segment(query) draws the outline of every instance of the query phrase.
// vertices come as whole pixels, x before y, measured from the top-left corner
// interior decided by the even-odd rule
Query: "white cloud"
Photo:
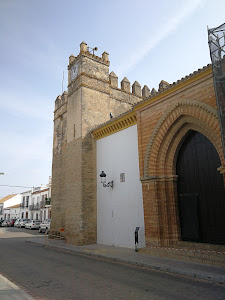
[[[150,51],[157,46],[164,39],[170,34],[177,29],[179,25],[183,22],[202,4],[204,0],[191,0],[187,2],[185,2],[185,4],[179,11],[176,15],[167,22],[152,35],[151,35],[150,39],[149,39],[139,48],[140,50],[132,54],[126,61],[129,61],[128,65],[127,63],[123,65],[122,65],[118,68],[117,73],[118,76],[122,76],[130,70],[145,57],[148,53]]]

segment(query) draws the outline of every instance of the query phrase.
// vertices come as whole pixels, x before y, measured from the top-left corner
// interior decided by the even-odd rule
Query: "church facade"
[[[109,73],[108,53],[104,52],[101,58],[92,54],[88,50],[87,45],[83,42],[80,46],[80,54],[76,57],[72,55],[69,60],[68,73],[68,91],[57,97],[55,104],[52,181],[52,229],[57,230],[64,227],[67,243],[81,244],[102,243],[130,247],[134,244],[134,231],[139,227],[140,247],[171,246],[183,240],[198,243],[225,244],[225,225],[223,216],[225,212],[224,189],[224,175],[225,166],[212,74],[212,69],[210,65],[199,70],[172,84],[162,81],[159,86],[159,90],[151,92],[146,85],[142,90],[137,81],[130,88],[130,83],[125,77],[121,83],[121,88],[118,88],[118,78],[114,72]],[[103,170],[107,177],[107,181],[113,182],[113,186],[104,187],[99,176]]]

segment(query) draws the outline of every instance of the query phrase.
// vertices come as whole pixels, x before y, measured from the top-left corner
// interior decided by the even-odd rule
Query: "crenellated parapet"
[[[55,113],[54,119],[56,119],[66,113],[67,109],[67,101],[68,95],[67,91],[63,91],[65,92],[63,94],[58,96],[55,101],[55,108],[54,115]]]
[[[167,82],[163,80],[159,83],[159,87],[158,91],[160,92],[164,90],[170,86],[171,85]]]
[[[61,105],[61,95],[58,95],[55,101],[55,112]]]
[[[150,90],[147,85],[145,85],[142,90],[142,97],[144,98],[148,98],[150,95]]]
[[[130,92],[130,82],[125,76],[124,78],[121,82],[121,90],[125,91],[126,92]]]
[[[112,87],[118,88],[118,76],[112,71],[109,75],[109,81]]]
[[[67,95],[68,95],[67,91],[63,91],[65,92],[63,94],[58,96],[55,101],[55,111],[65,104],[67,103]]]
[[[151,91],[151,96],[154,96],[157,92],[154,87]]]
[[[140,97],[142,96],[141,85],[136,81],[135,81],[132,86],[132,93]]]
[[[93,50],[93,53],[92,54],[89,50],[89,48],[85,42],[82,42],[80,45],[80,52],[76,58],[74,55],[72,55],[69,57],[69,61],[68,70],[71,68],[78,59],[79,57],[84,56],[92,59],[108,66],[110,65],[109,56],[109,54],[105,51],[103,52],[101,57],[95,55]]]
[[[150,93],[150,89],[149,89],[146,84],[141,90],[141,86],[136,80],[133,84],[131,90],[131,85],[129,80],[125,77],[123,79],[120,84],[120,88],[118,88],[118,76],[112,71],[109,75],[109,79],[110,87],[114,89],[116,89],[121,92],[120,94],[124,93],[121,99],[127,98],[127,99],[131,100],[132,105],[133,104],[143,100],[143,98],[145,99],[149,97]],[[113,94],[116,93],[115,91],[111,93]]]

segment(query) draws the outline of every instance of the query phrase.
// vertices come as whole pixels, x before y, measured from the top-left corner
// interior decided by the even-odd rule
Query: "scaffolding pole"
[[[217,108],[219,119],[221,132],[221,136],[223,149],[224,159],[225,157],[225,23],[215,28],[208,29],[208,39],[211,61],[212,61],[213,77],[215,94],[216,96]]]

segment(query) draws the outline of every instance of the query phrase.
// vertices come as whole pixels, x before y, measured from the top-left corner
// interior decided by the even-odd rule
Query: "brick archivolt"
[[[166,111],[160,119],[153,132],[148,143],[144,163],[144,172],[142,180],[172,180],[176,179],[176,160],[178,153],[183,141],[190,132],[191,129],[199,132],[206,136],[214,145],[219,155],[222,164],[224,164],[223,152],[222,148],[220,132],[220,127],[217,113],[215,109],[208,105],[199,101],[193,100],[182,100],[175,104]]]

